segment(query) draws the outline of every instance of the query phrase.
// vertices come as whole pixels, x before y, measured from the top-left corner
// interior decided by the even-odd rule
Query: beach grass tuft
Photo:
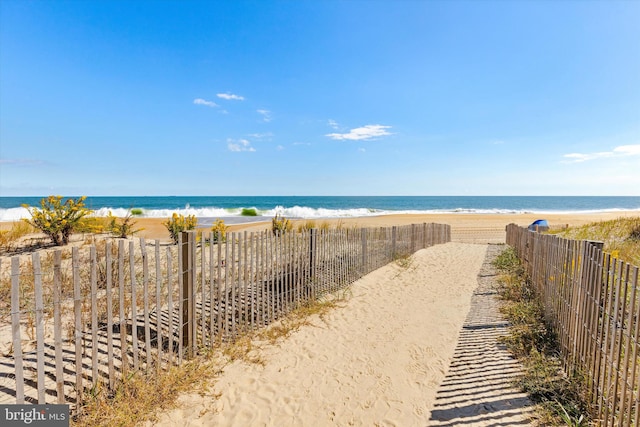
[[[102,382],[87,391],[87,398],[72,421],[72,425],[78,427],[111,426],[123,426],[136,425],[147,420],[153,420],[156,409],[172,407],[176,402],[179,395],[187,392],[204,393],[209,392],[214,379],[221,373],[220,364],[206,357],[198,357],[179,366],[172,366],[166,371],[147,373],[136,371],[132,372],[119,383],[114,390],[109,390]]]
[[[11,228],[8,230],[0,230],[0,254],[10,253],[16,251],[20,246],[24,237],[37,231],[35,228],[25,221],[19,221],[12,224]]]

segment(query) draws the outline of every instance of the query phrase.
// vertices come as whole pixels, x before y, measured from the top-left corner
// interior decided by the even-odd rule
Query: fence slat
[[[630,281],[628,272],[627,277],[627,281],[625,287],[631,287],[631,294],[629,299],[630,305],[628,312],[628,318],[626,321],[626,331],[627,331],[625,343],[622,347],[628,350],[625,352],[622,373],[622,383],[620,407],[620,412],[621,416],[624,420],[624,426],[631,426],[631,414],[627,412],[631,408],[626,405],[628,405],[627,394],[633,395],[634,388],[633,383],[633,373],[630,362],[633,345],[632,337],[634,321],[638,322],[637,315],[637,286],[634,285],[637,283],[637,275],[638,269],[634,268]]]
[[[13,348],[15,371],[16,395],[16,404],[24,404],[24,382],[23,359],[20,322],[21,313],[20,308],[20,265],[19,258],[16,256],[11,258],[11,312],[12,330]]]
[[[55,368],[56,376],[56,391],[58,404],[64,404],[66,401],[64,390],[64,374],[62,340],[61,301],[61,295],[62,273],[61,269],[62,261],[62,254],[60,250],[54,251],[54,267],[53,290],[54,325]]]
[[[163,355],[162,312],[162,262],[160,252],[160,241],[155,239],[154,250],[155,260],[156,292],[155,312],[156,316],[156,336],[155,340],[156,342],[157,370],[159,373],[162,367]],[[171,323],[171,311],[169,311],[168,321]]]
[[[92,346],[91,350],[92,372],[92,385],[96,386],[98,379],[98,316],[97,293],[97,259],[95,246],[92,246],[90,250],[90,257],[91,271],[90,276],[91,320],[91,338]]]
[[[179,296],[178,301],[178,317],[179,321],[178,336],[178,364],[182,364],[186,337],[188,337],[188,319],[186,310],[188,310],[186,298],[188,291],[185,289],[186,285],[185,270],[184,272],[185,256],[186,252],[184,248],[186,244],[183,239],[184,233],[180,233],[178,236],[178,289]]]
[[[174,350],[174,332],[173,328],[174,320],[173,293],[173,270],[171,252],[171,248],[166,248],[167,272],[167,295],[168,317],[168,368],[173,364]]]
[[[150,369],[152,361],[151,346],[150,312],[149,305],[149,275],[148,256],[146,248],[146,243],[144,238],[140,238],[139,242],[141,251],[143,274],[142,284],[143,296],[143,318],[145,346],[145,363],[147,372]]]
[[[196,308],[197,288],[197,271],[196,236],[194,232],[189,232],[188,249],[189,249],[188,266],[188,281],[189,291],[188,295],[189,321],[189,356],[193,357],[195,354],[197,346],[197,331],[198,327],[195,306]]]
[[[108,382],[110,391],[115,389],[115,373],[114,358],[113,335],[113,269],[112,244],[109,240],[105,245],[106,277],[106,299],[107,331],[107,347],[108,369]]]
[[[83,365],[82,360],[83,356],[82,349],[83,336],[82,325],[82,298],[80,278],[79,267],[79,255],[78,248],[74,247],[72,250],[72,264],[73,276],[74,298],[74,308],[75,330],[74,334],[75,342],[75,359],[76,381],[75,387],[76,389],[76,404],[78,405],[83,399]]]
[[[208,318],[209,332],[208,343],[210,347],[214,347],[215,337],[215,315],[214,311],[215,291],[215,268],[214,249],[217,245],[215,244],[214,233],[210,231],[209,234],[209,283],[209,292],[208,296],[209,306],[209,320]]]
[[[44,350],[44,320],[43,287],[41,266],[39,253],[32,253],[32,263],[34,274],[35,308],[36,347],[37,390],[38,404],[45,404],[45,387],[44,380],[45,376],[44,369],[45,368],[44,361],[45,357]]]
[[[206,256],[206,252],[205,250],[206,246],[205,237],[203,233],[201,243],[200,265],[201,273],[200,283],[201,289],[201,330],[202,340],[201,342],[202,346],[205,346],[207,342],[206,335],[206,318],[205,313],[206,291],[206,261],[205,263]]]
[[[135,247],[133,241],[129,241],[129,280],[131,287],[131,315],[132,329],[131,327],[133,361],[134,369],[139,369],[139,358],[138,335],[137,292],[137,281],[135,263]]]
[[[217,330],[219,345],[222,341],[223,337],[223,326],[222,321],[223,317],[222,302],[222,257],[222,244],[223,246],[221,231],[218,231],[217,258],[217,272],[216,301],[216,310],[217,308],[216,319]],[[226,243],[224,246],[226,247]]]
[[[118,240],[118,274],[119,308],[119,330],[121,362],[121,371],[124,377],[129,367],[128,362],[128,345],[127,330],[126,307],[125,272],[124,274],[125,257],[124,240]]]

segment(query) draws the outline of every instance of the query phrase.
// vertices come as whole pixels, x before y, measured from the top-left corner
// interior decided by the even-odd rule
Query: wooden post
[[[182,342],[183,348],[186,348],[191,357],[191,344],[193,341],[193,333],[190,322],[193,304],[192,297],[193,282],[191,280],[190,269],[192,259],[190,255],[190,244],[192,236],[189,232],[181,232],[181,245],[180,249],[182,254],[181,259],[180,270],[182,277],[182,299],[181,303],[182,307]]]

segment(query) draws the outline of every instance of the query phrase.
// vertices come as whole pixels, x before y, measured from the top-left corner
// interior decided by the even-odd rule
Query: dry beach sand
[[[444,378],[455,349],[459,331],[469,310],[472,292],[477,285],[477,275],[485,257],[487,245],[448,243],[419,251],[408,267],[392,263],[366,276],[354,283],[343,306],[333,310],[322,319],[317,318],[274,346],[266,346],[260,354],[265,361],[264,366],[237,361],[225,367],[210,395],[186,395],[181,397],[178,408],[160,414],[155,425],[222,426],[412,426],[427,425],[438,387]]]
[[[504,240],[505,227],[512,222],[523,227],[531,224],[534,220],[542,218],[547,219],[552,227],[575,226],[622,217],[640,216],[640,211],[627,211],[625,212],[612,212],[588,214],[583,213],[577,214],[470,214],[460,213],[450,214],[405,214],[350,218],[341,218],[319,219],[315,220],[316,224],[328,223],[334,225],[338,224],[348,227],[373,227],[428,223],[439,223],[451,225],[455,240],[456,232],[462,237],[473,234],[479,235],[478,242],[487,241],[486,236],[491,236],[490,240]],[[166,219],[160,218],[135,218],[135,227],[144,229],[135,235],[152,240],[170,241],[169,233],[163,224]],[[229,225],[229,231],[233,232],[242,231],[259,231],[271,228],[270,221]],[[13,222],[0,222],[0,230],[9,230],[12,226]],[[302,220],[293,222],[306,222]]]
[[[537,219],[543,218],[548,220],[552,227],[561,227],[567,225],[574,226],[622,217],[640,216],[640,211],[625,212],[619,212],[588,214],[548,214],[544,215],[534,214],[466,214],[462,213],[450,214],[409,214],[374,216],[368,217],[319,219],[314,221],[318,224],[325,222],[332,224],[339,224],[349,227],[372,227],[427,223],[439,223],[451,225],[455,241],[455,234],[458,233],[462,236],[473,234],[502,233],[503,242],[505,228],[508,224],[513,223],[523,226],[527,226]],[[151,218],[136,219],[136,226],[145,229],[137,235],[151,239],[169,240],[169,235],[162,223],[165,219]],[[251,223],[231,225],[229,231],[257,231],[266,229],[271,226],[270,222]]]

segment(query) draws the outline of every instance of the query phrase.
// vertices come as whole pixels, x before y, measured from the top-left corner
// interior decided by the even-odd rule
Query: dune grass
[[[614,257],[639,267],[640,265],[640,217],[631,217],[627,218],[619,218],[607,221],[594,222],[583,226],[573,227],[561,230],[552,230],[549,232],[565,238],[579,240],[594,240],[604,242],[604,251],[609,253]]]
[[[24,221],[17,221],[12,224],[10,229],[0,230],[0,254],[10,253],[19,248],[22,239],[30,234],[36,233],[38,231],[32,226]]]
[[[174,405],[179,395],[186,392],[197,393],[205,393],[209,392],[215,377],[221,373],[221,364],[212,358],[200,356],[179,366],[174,366],[169,369],[158,374],[154,371],[147,374],[141,371],[133,371],[112,390],[100,385],[89,390],[81,408],[71,421],[71,425],[79,427],[110,426],[132,426],[154,418],[156,411],[162,408],[169,408]]]

